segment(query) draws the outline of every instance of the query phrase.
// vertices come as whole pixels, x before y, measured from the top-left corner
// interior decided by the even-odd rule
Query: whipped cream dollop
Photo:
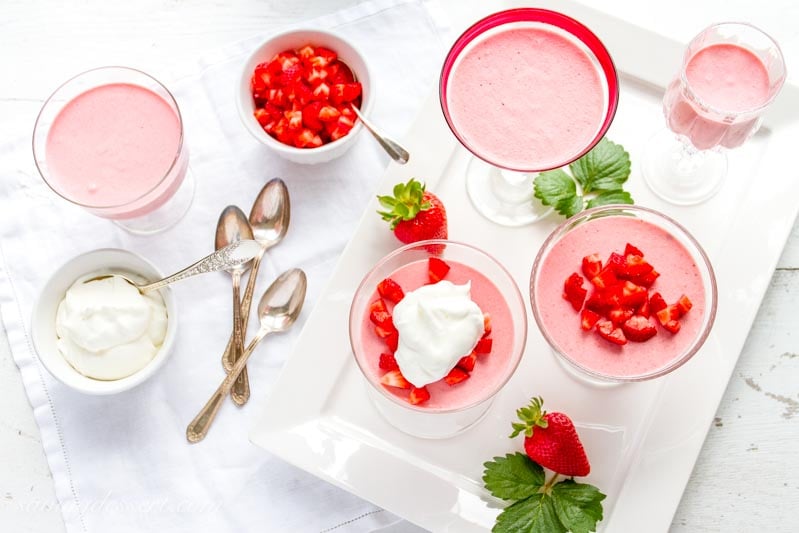
[[[435,284],[423,286],[407,294],[393,309],[393,322],[399,333],[399,342],[395,358],[403,376],[417,388],[439,380],[446,376],[462,357],[470,353],[484,333],[484,321],[482,309],[470,298],[471,282],[459,286],[444,280]]]
[[[87,276],[76,281],[67,291],[57,310],[56,319],[57,346],[63,357],[79,372],[88,377],[100,380],[113,380],[126,377],[141,369],[155,356],[165,339],[167,327],[167,311],[163,300],[157,291],[144,294],[121,277],[113,275],[106,278],[86,281],[94,276]]]

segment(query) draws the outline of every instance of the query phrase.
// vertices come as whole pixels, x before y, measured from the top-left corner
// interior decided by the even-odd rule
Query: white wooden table
[[[0,143],[29,133],[42,102],[58,83],[87,68],[116,63],[140,68],[167,82],[193,69],[197,58],[219,46],[291,22],[336,10],[357,0],[242,0],[221,3],[215,0],[71,0],[59,3],[41,0],[3,0],[0,10]],[[795,226],[725,395],[673,523],[673,532],[799,531],[799,456],[795,451],[799,428],[799,335],[792,337],[793,330],[799,323],[799,226]],[[55,533],[64,530],[38,433],[18,372],[8,350],[4,332],[0,335],[0,531]],[[676,0],[654,3],[647,0],[604,0],[602,9],[685,42],[710,22],[735,19],[749,21],[767,30],[781,43],[788,63],[789,78],[799,79],[799,4],[792,0]],[[464,0],[440,0],[443,8],[453,10],[462,8]],[[18,162],[20,168],[32,172],[32,160]]]

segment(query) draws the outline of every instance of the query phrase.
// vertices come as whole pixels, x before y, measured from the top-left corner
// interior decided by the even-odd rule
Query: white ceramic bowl
[[[360,109],[365,116],[369,116],[373,103],[373,87],[368,66],[363,56],[352,44],[339,35],[325,31],[309,29],[296,29],[277,34],[271,37],[253,51],[243,66],[236,94],[238,112],[245,127],[255,138],[288,160],[303,164],[315,164],[330,161],[344,154],[354,143],[363,128],[361,121],[357,119],[352,130],[345,136],[337,140],[316,148],[297,148],[282,143],[265,132],[254,116],[255,108],[250,86],[250,82],[256,66],[271,59],[280,52],[291,49],[295,50],[307,45],[326,47],[336,52],[341,60],[350,67],[355,77],[362,85],[362,101]]]
[[[101,395],[115,394],[135,387],[151,377],[163,364],[170,354],[175,340],[177,327],[177,308],[174,295],[167,287],[159,290],[166,306],[168,318],[166,336],[160,349],[149,363],[133,374],[121,379],[106,381],[89,378],[75,370],[60,353],[56,344],[57,338],[55,326],[57,308],[69,287],[81,276],[94,272],[132,274],[151,280],[161,279],[164,275],[147,260],[131,252],[118,249],[99,249],[75,257],[56,270],[44,286],[34,306],[32,321],[32,338],[38,356],[49,372],[57,379],[69,387],[86,394]]]

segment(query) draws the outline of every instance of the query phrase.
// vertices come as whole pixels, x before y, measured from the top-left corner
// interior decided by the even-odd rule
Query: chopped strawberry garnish
[[[299,148],[316,147],[321,146],[323,143],[321,137],[308,128],[304,128],[296,135],[294,145]]]
[[[602,262],[600,256],[597,254],[591,254],[582,258],[582,271],[585,277],[590,280],[597,276],[601,272],[602,268]]]
[[[610,320],[600,319],[596,324],[595,329],[599,335],[599,336],[612,343],[618,345],[623,345],[627,343],[627,340],[621,328],[615,326]]]
[[[320,101],[315,101],[306,106],[302,111],[302,116],[303,124],[308,128],[316,132],[321,131],[324,127],[320,119],[320,111],[323,105]]]
[[[647,292],[646,288],[636,285],[630,281],[626,281],[622,284],[621,301],[622,305],[633,308],[639,306],[647,300]]]
[[[679,321],[675,320],[670,320],[663,324],[662,324],[664,328],[665,329],[670,332],[670,333],[675,334],[680,330],[681,325]]]
[[[670,305],[665,308],[657,312],[656,315],[659,322],[665,327],[668,322],[678,320],[681,316],[681,311],[677,305]]]
[[[392,332],[383,339],[389,349],[392,353],[397,351],[399,340],[399,333],[395,330]]]
[[[606,267],[610,267],[617,275],[623,275],[625,270],[626,264],[626,257],[613,251],[610,255],[606,264]]]
[[[693,306],[692,302],[687,296],[683,294],[680,297],[675,305],[676,305],[680,312],[680,316],[684,316]]]
[[[588,291],[583,286],[583,278],[576,272],[570,275],[565,281],[564,286],[563,298],[570,302],[575,311],[579,311],[582,307],[584,301]]]
[[[398,333],[395,327],[391,318],[389,317],[388,321],[381,326],[375,326],[375,331],[379,338],[385,339],[390,336]]]
[[[633,276],[629,277],[630,281],[647,288],[651,287],[660,275],[658,272],[653,269],[649,272],[643,275]]]
[[[653,268],[642,256],[634,255],[627,255],[625,258],[625,265],[623,271],[624,276],[627,280],[632,277],[637,277],[644,276],[653,270]]]
[[[604,289],[618,283],[618,279],[614,270],[612,266],[608,265],[601,270],[595,277],[591,279],[591,283],[595,286],[600,289]]]
[[[492,349],[493,341],[491,338],[481,338],[477,343],[474,349],[474,353],[482,355],[490,353]]]
[[[435,257],[430,257],[428,261],[428,275],[431,283],[436,283],[444,279],[451,267],[447,263],[440,259]]]
[[[623,323],[622,328],[623,332],[628,340],[636,342],[644,342],[657,334],[657,329],[650,319],[639,315],[634,315]]]
[[[461,358],[456,366],[467,372],[471,372],[474,368],[476,363],[477,357],[477,353],[473,352],[468,355]]]
[[[492,328],[492,324],[491,315],[488,313],[484,313],[484,332],[483,337],[486,337],[491,334]]]
[[[337,105],[353,101],[361,95],[361,84],[355,81],[354,83],[334,84],[331,88],[330,98],[331,102]]]
[[[426,387],[419,387],[421,388],[412,387],[409,394],[408,400],[411,404],[416,405],[424,403],[430,399],[430,394]]]
[[[320,108],[318,115],[319,120],[323,122],[330,122],[337,121],[341,114],[339,110],[332,106],[325,105]]]
[[[638,308],[636,311],[636,314],[649,318],[651,314],[649,299],[646,299]]]
[[[619,326],[621,325],[634,315],[632,309],[618,307],[613,309],[608,313],[608,317],[615,325]]]
[[[387,353],[381,353],[379,358],[379,362],[378,366],[382,369],[387,371],[398,370],[399,368],[398,364],[393,354]]]
[[[586,331],[591,330],[597,322],[601,317],[599,314],[587,308],[582,310],[581,315],[581,328]]]
[[[384,326],[391,321],[391,316],[387,309],[385,302],[381,299],[376,299],[370,306],[370,320],[375,324],[379,326]]]
[[[666,302],[659,292],[655,292],[657,293],[652,294],[649,299],[650,307],[652,313],[656,313],[666,308],[668,304]]]
[[[342,84],[353,83],[355,80],[351,70],[347,65],[339,61],[337,61],[328,66],[330,77],[332,84]]]
[[[629,243],[627,243],[625,247],[624,254],[626,256],[630,255],[634,255],[642,257],[644,257],[644,253],[639,249],[635,246]]]
[[[323,47],[316,47],[314,56],[310,58],[310,65],[317,67],[324,67],[328,65],[337,59],[337,54],[331,50]]]
[[[460,368],[456,366],[444,377],[444,381],[451,386],[459,383],[469,378],[470,374],[466,372]]]
[[[381,297],[391,302],[396,304],[404,298],[404,292],[400,285],[390,278],[386,278],[378,284],[377,289]]]
[[[410,389],[412,386],[404,377],[401,372],[397,369],[388,372],[381,377],[381,383],[386,386],[398,388],[403,389]]]

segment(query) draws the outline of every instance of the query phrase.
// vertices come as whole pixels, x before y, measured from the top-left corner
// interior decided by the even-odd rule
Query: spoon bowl
[[[273,178],[262,188],[253,204],[249,217],[249,223],[255,240],[262,244],[265,249],[277,244],[285,237],[290,221],[290,202],[288,190],[284,182],[279,178]]]
[[[237,206],[229,205],[221,213],[217,224],[215,236],[215,248],[219,250],[230,244],[243,240],[254,240],[254,236],[246,216]],[[226,270],[230,273],[237,271],[242,274],[249,268],[250,262],[233,266]]]

